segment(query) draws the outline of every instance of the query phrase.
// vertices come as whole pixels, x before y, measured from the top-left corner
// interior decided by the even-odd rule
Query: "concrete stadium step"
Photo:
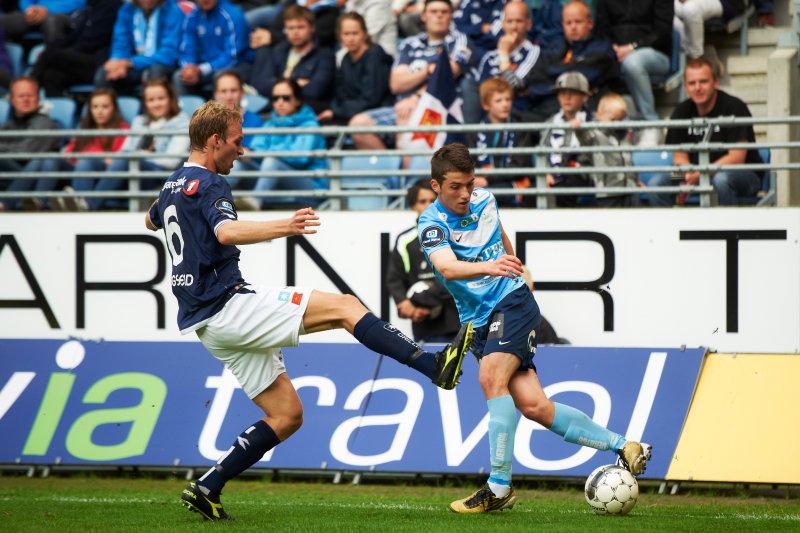
[[[757,74],[762,75],[766,75],[768,62],[766,57],[754,56],[732,56],[728,58],[726,67],[727,75],[731,77],[741,75],[752,75]]]
[[[731,84],[720,85],[720,89],[741,99],[750,106],[753,104],[766,104],[767,94],[765,88],[765,79],[761,83],[753,84],[744,84],[738,83],[735,77],[731,79]]]

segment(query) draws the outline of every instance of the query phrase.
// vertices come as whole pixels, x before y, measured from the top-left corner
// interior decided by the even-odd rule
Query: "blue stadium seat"
[[[132,124],[134,117],[138,115],[140,110],[140,101],[138,98],[130,96],[118,96],[118,106],[123,118],[129,125]]]
[[[5,98],[0,98],[0,124],[5,123],[8,119],[10,108],[10,102]]]
[[[194,95],[183,95],[178,97],[181,110],[186,114],[191,117],[195,110],[201,106],[206,102],[202,97]]]
[[[87,95],[92,92],[96,87],[92,84],[77,84],[71,86],[67,88],[67,92],[72,95]]]
[[[409,175],[405,177],[405,182],[403,188],[408,188],[416,182],[423,179],[430,179],[430,156],[423,156],[415,155],[409,160],[408,167],[409,170],[419,170],[421,171],[419,175]]]
[[[76,113],[77,107],[75,101],[70,98],[64,97],[54,97],[45,99],[45,104],[51,106],[48,116],[61,124],[62,128],[68,129],[72,129],[76,127]]]
[[[6,49],[12,64],[12,77],[15,78],[22,75],[25,69],[24,62],[24,50],[21,45],[14,43],[10,43],[6,42]]]
[[[43,52],[45,45],[43,44],[38,44],[30,49],[28,53],[26,66],[24,72],[29,75],[33,67],[37,61],[39,56]]]
[[[342,172],[373,170],[391,170],[395,171],[400,168],[401,156],[389,155],[391,156],[372,156],[368,157],[350,156],[344,157],[341,162],[341,168]],[[370,177],[366,176],[350,177],[344,175],[341,179],[341,186],[343,190],[371,190],[382,191],[398,188],[399,179],[395,176]],[[351,197],[347,199],[347,207],[352,210],[372,210],[385,209],[389,204],[389,199],[385,196],[367,196]]]
[[[636,151],[632,152],[632,162],[634,167],[644,167],[667,166],[672,165],[672,151]],[[646,186],[655,175],[661,174],[664,172],[650,171],[637,171],[639,178]],[[639,195],[642,200],[648,200],[647,193]]]
[[[241,103],[242,107],[254,113],[258,113],[268,105],[269,101],[268,99],[260,95],[256,94],[246,94],[242,99]]]

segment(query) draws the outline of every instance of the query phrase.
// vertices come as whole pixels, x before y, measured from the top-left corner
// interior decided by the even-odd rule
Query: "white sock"
[[[493,494],[498,498],[503,498],[509,493],[510,489],[510,485],[505,485],[492,482],[487,482],[488,485]]]

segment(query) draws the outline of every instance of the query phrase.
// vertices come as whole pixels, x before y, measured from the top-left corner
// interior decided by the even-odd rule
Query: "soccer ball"
[[[587,479],[585,485],[585,499],[595,513],[603,515],[609,514],[624,515],[631,511],[637,502],[639,493],[638,484],[635,478],[628,470],[616,465],[605,465],[594,470]]]

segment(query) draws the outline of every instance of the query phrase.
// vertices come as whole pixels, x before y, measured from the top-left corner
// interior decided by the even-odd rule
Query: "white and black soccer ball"
[[[626,469],[616,465],[605,465],[594,470],[587,479],[585,485],[585,499],[596,514],[607,515],[624,515],[631,511],[637,502],[639,493],[638,483],[635,477]]]

